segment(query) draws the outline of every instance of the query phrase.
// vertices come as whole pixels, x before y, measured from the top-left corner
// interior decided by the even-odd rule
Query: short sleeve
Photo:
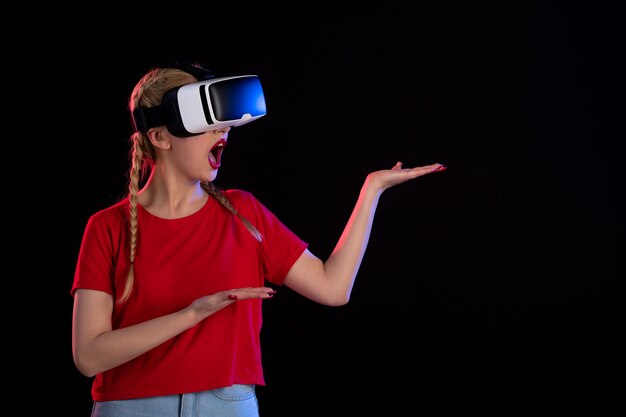
[[[114,235],[115,228],[111,226],[110,220],[100,212],[90,217],[84,231],[75,271],[73,284],[71,290],[72,297],[78,288],[84,288],[98,290],[114,295],[114,289],[113,287],[116,249],[114,243],[117,240]]]

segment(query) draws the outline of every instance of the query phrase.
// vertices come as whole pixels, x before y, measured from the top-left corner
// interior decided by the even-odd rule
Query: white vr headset
[[[208,79],[174,88],[165,94],[160,105],[147,108],[135,108],[132,113],[132,121],[134,129],[139,132],[146,133],[151,127],[165,126],[172,135],[179,137],[187,137],[222,128],[240,126],[260,118],[266,114],[266,106],[263,92],[259,78],[255,75],[243,75]]]

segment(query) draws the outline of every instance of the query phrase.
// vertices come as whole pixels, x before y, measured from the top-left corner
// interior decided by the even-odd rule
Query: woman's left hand
[[[369,185],[381,192],[393,186],[421,176],[436,172],[440,172],[446,169],[446,166],[439,163],[417,167],[409,168],[402,168],[402,162],[397,162],[395,166],[390,169],[376,171],[369,174],[366,180]]]

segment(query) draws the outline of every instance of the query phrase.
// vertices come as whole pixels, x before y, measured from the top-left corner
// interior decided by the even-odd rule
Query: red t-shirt
[[[268,282],[281,286],[287,273],[308,245],[293,233],[250,193],[239,190],[226,190],[226,194],[236,209],[259,230],[263,238],[260,244],[240,220],[212,197],[197,213],[178,219],[161,219],[138,207],[138,239],[135,261],[135,282],[130,300],[123,304],[116,303],[111,317],[113,329],[118,329],[181,310],[199,297],[234,288],[264,286]],[[236,301],[193,327],[129,362],[95,376],[91,395],[96,402],[200,391],[237,384],[265,384],[261,361],[260,333],[262,322],[261,299]],[[79,254],[71,295],[80,288],[104,291],[117,299],[123,290],[129,266],[129,228],[128,223],[129,203],[126,199],[91,216],[85,230]]]

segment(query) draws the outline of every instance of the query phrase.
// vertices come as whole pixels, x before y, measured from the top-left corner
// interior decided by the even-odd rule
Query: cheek
[[[206,144],[202,143],[201,141],[193,140],[188,140],[190,141],[183,142],[180,147],[181,155],[183,155],[187,158],[191,158],[198,159],[205,157],[207,155],[208,151]]]
[[[176,164],[181,170],[186,171],[193,168],[201,165],[205,161],[203,160],[208,160],[204,150],[199,147],[181,145],[174,149]]]

